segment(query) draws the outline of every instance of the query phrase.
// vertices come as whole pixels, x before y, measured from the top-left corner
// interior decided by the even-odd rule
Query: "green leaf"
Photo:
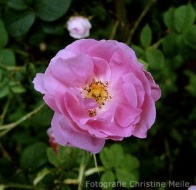
[[[64,27],[63,29],[62,25],[58,24],[59,25],[55,24],[51,25],[52,24],[44,23],[42,27],[43,27],[43,31],[47,34],[49,34],[62,35],[64,31]]]
[[[113,189],[113,186],[115,186],[115,176],[113,172],[111,171],[106,171],[106,172],[102,174],[100,182],[101,180],[102,184],[101,182],[102,186],[102,188],[105,189]]]
[[[140,35],[140,40],[141,44],[145,49],[146,47],[147,49],[148,45],[149,47],[152,41],[152,33],[151,29],[147,23],[143,28]]]
[[[0,49],[0,64],[6,66],[15,66],[16,63],[15,56],[12,50],[10,49]]]
[[[123,182],[127,188],[130,188],[131,187],[131,183],[129,182],[134,181],[138,181],[138,176],[133,172],[127,171],[129,170],[121,169],[117,169],[115,170],[116,174],[117,180]]]
[[[18,94],[23,93],[26,91],[24,87],[19,84],[15,83],[14,85],[12,84],[9,86],[11,91],[14,93]]]
[[[2,98],[8,95],[9,94],[9,90],[7,82],[1,82],[0,85],[0,90],[1,88],[0,93],[0,98]]]
[[[175,56],[178,52],[177,43],[176,45],[176,40],[178,36],[176,33],[172,32],[168,34],[164,39],[163,44],[162,42],[163,48],[163,50],[166,55],[171,57]]]
[[[194,97],[196,97],[196,87],[195,89],[196,83],[196,74],[190,71],[186,71],[185,73],[189,78],[189,82],[187,86],[186,85],[186,90]]]
[[[124,152],[122,146],[118,144],[113,144],[110,148],[110,153],[111,151],[110,155],[111,154],[113,158],[116,157],[114,158],[116,159],[113,159],[113,163],[115,168],[120,166],[120,163],[125,162],[123,161],[124,157]]]
[[[100,156],[101,161],[104,166],[104,167],[109,168],[110,168],[114,167],[115,163],[114,162],[114,156],[109,148],[106,147],[101,151]]]
[[[124,161],[120,163],[121,168],[124,169],[128,170],[129,171],[133,171],[137,169],[140,165],[140,164],[139,160],[135,157],[129,154],[128,154],[124,156],[123,160]]]
[[[138,59],[139,62],[144,65],[145,70],[149,69],[148,68],[148,64],[149,65],[147,62],[142,59]]]
[[[194,23],[195,19],[195,10],[193,8],[191,4],[186,4],[188,5],[183,5],[179,7],[176,10],[175,8],[174,18],[174,22],[175,28],[177,32],[182,32],[184,31],[190,26]]]
[[[5,14],[5,19],[9,33],[14,37],[19,37],[27,33],[33,24],[35,20],[35,14],[31,11],[16,11],[12,9],[8,9]]]
[[[37,169],[41,166],[47,162],[46,149],[47,148],[46,144],[39,142],[37,143],[36,143],[27,147],[22,153],[20,161],[20,164],[22,168],[31,172]]]
[[[196,25],[192,25],[192,26],[188,28],[188,30],[184,33],[182,37],[183,37],[184,41],[185,44],[192,48],[196,50]]]
[[[8,0],[7,2],[8,6],[16,10],[24,10],[28,8],[28,7],[24,0]]]
[[[147,48],[146,55],[147,62],[148,62],[150,67],[154,69],[160,69],[164,63],[165,61],[165,59],[163,53],[159,50],[153,48],[149,48],[148,50]]]
[[[52,164],[56,167],[58,167],[62,166],[62,165],[64,161],[64,160],[61,159],[57,154],[57,152],[56,154],[52,148],[47,148],[47,156],[50,163]]]
[[[139,58],[142,57],[143,57],[144,53],[144,51],[141,47],[136,45],[132,45],[131,47],[135,52],[138,58],[139,56]]]
[[[41,19],[45,21],[52,21],[56,20],[64,15],[67,11],[70,6],[71,2],[71,0],[52,0],[36,0],[35,9],[37,16]]]
[[[3,22],[0,18],[0,48],[6,46],[8,42],[8,35]]]
[[[173,8],[169,8],[169,10],[164,13],[163,18],[165,24],[169,29],[174,30],[175,30],[174,23],[174,15],[175,9]]]

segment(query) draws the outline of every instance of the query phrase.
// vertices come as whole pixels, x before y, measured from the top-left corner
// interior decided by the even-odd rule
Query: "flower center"
[[[105,105],[105,102],[109,99],[111,99],[111,96],[109,96],[108,89],[108,82],[102,83],[104,82],[98,81],[93,80],[91,84],[87,87],[84,88],[85,94],[85,98],[91,98],[95,100],[99,105],[99,109],[100,108],[104,105]],[[96,115],[96,110],[89,110],[89,116],[91,117]]]

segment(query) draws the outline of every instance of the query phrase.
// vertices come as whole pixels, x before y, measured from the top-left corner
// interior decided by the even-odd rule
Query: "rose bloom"
[[[76,39],[79,39],[84,38],[89,36],[90,28],[91,28],[91,24],[87,18],[80,16],[74,16],[70,18],[67,22],[67,28],[69,32],[70,36]]]
[[[110,139],[116,141],[120,141],[127,137],[134,136],[141,138],[145,138],[147,134],[147,130],[154,124],[156,115],[155,101],[159,99],[161,95],[160,87],[154,81],[150,73],[144,70],[143,65],[139,63],[133,50],[124,44],[113,40],[104,40],[98,41],[91,39],[84,39],[75,41],[64,49],[59,51],[51,61],[44,74],[38,73],[33,81],[35,89],[45,95],[43,99],[50,108],[54,110],[54,114],[49,131],[52,132],[55,142],[61,145],[67,145],[77,147],[97,154],[104,146],[105,140]]]

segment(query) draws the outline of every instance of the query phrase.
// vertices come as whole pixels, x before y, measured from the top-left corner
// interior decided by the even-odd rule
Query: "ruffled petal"
[[[123,83],[123,89],[124,95],[126,99],[126,102],[130,104],[135,108],[136,108],[138,104],[137,99],[137,93],[135,87],[134,88],[133,84],[129,83],[125,83],[124,85]]]
[[[115,119],[118,124],[122,127],[127,127],[133,123],[137,118],[141,112],[141,109],[135,108],[134,109],[131,105],[127,104],[124,104],[120,103],[117,107],[115,115]]]
[[[66,146],[66,145],[71,146],[77,147],[88,151],[94,154],[100,152],[103,147],[105,143],[105,141],[104,139],[100,139],[95,137],[89,136],[85,134],[79,133],[73,130],[74,126],[73,128],[74,123],[72,122],[67,118],[63,116],[56,113],[55,113],[52,120],[50,131],[51,129],[54,136],[56,142],[61,145]]]
[[[148,72],[144,70],[144,72],[150,84],[151,90],[151,94],[155,102],[156,101],[161,97],[161,92],[160,88],[155,82],[151,74]]]
[[[79,124],[85,124],[89,119],[90,118],[88,110],[89,110],[87,106],[86,108],[84,105],[84,102],[80,101],[79,100],[77,97],[72,94],[68,92],[64,95],[64,103],[66,107],[66,109],[68,113],[73,120],[75,122]],[[93,101],[92,99],[91,106],[93,108],[96,108],[97,106],[97,104],[93,104]],[[93,105],[95,106],[93,107],[92,105]]]
[[[107,81],[107,83],[110,79],[111,75],[111,70],[108,62],[107,62],[103,59],[96,57],[93,58],[94,66],[94,71],[96,78],[102,81]]]
[[[35,90],[39,91],[40,93],[45,94],[46,92],[46,90],[44,84],[44,74],[40,73],[36,74],[36,75],[33,81],[34,86]]]
[[[93,63],[92,58],[84,54],[83,54],[64,60],[60,58],[57,60],[55,64],[51,65],[51,71],[53,76],[64,84],[68,86],[72,86],[73,85],[77,87],[79,87],[83,86],[87,83],[92,81],[93,73]]]
[[[105,60],[105,61],[109,62],[114,52],[118,50],[119,48],[115,45],[116,43],[116,41],[112,40],[110,41],[103,40],[99,41],[95,44],[90,47],[89,48],[87,53],[91,56],[94,57],[98,57]]]
[[[44,86],[48,94],[49,93],[51,95],[55,95],[57,93],[61,93],[66,90],[66,86],[60,81],[55,77],[52,74],[51,69],[52,68],[48,67],[44,75]]]
[[[89,48],[95,44],[97,43],[97,41],[93,39],[82,39],[78,40],[74,41],[75,42],[71,44],[66,47],[65,50],[68,51],[72,52],[76,55],[83,54],[88,54]]]
[[[140,116],[140,120],[136,126],[134,132],[133,130],[133,135],[140,138],[145,138],[147,135],[147,130],[153,125],[155,121],[156,115],[155,103],[152,97],[146,95],[145,100],[141,109],[142,109],[142,112]]]
[[[133,73],[130,73],[126,74],[123,76],[122,77],[123,82],[128,83],[130,82],[134,87],[137,94],[137,107],[140,108],[141,108],[142,104],[143,104],[145,95],[145,91],[142,83]]]

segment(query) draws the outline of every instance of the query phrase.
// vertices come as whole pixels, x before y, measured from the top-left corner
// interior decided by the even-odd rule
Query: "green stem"
[[[8,110],[9,104],[10,106],[11,98],[9,95],[8,98],[4,107],[3,110],[2,114],[0,116],[0,124],[3,124],[3,121],[6,114]]]
[[[3,185],[4,188],[15,188],[22,189],[37,190],[44,190],[44,188],[37,187],[28,185],[17,184],[13,183],[8,183],[10,184],[0,184]]]
[[[112,31],[110,37],[111,40],[114,39],[114,38],[116,34],[116,32],[120,22],[119,21],[118,19],[117,21],[115,21],[113,28],[112,26]]]
[[[1,134],[0,132],[0,137],[4,135],[11,130],[21,123],[28,119],[34,115],[44,107],[45,103],[42,104],[38,107],[29,113],[24,116],[18,120],[12,123],[0,126],[0,130],[4,130]]]
[[[135,23],[129,33],[128,38],[126,42],[127,44],[131,44],[130,43],[134,34],[140,23],[146,14],[147,14],[151,7],[156,1],[157,0],[150,0],[150,1],[143,11],[142,11],[141,15],[140,15]]]
[[[21,70],[25,67],[21,66],[5,66],[1,64],[0,65],[0,69],[8,71],[12,71],[16,72]]]
[[[172,165],[173,162],[170,149],[169,144],[167,140],[165,140],[165,153],[168,158],[169,163],[169,167],[168,171],[169,175],[168,173],[169,179],[171,179],[172,172],[173,168],[173,163]]]
[[[162,37],[161,39],[160,39],[155,43],[151,45],[151,47],[157,49],[161,44],[164,40]]]
[[[82,186],[84,177],[85,169],[86,166],[82,163],[80,166],[78,180],[78,190],[82,190]]]
[[[103,167],[93,167],[95,168],[91,168],[85,171],[85,177],[92,175],[92,174],[105,171],[105,168]]]

